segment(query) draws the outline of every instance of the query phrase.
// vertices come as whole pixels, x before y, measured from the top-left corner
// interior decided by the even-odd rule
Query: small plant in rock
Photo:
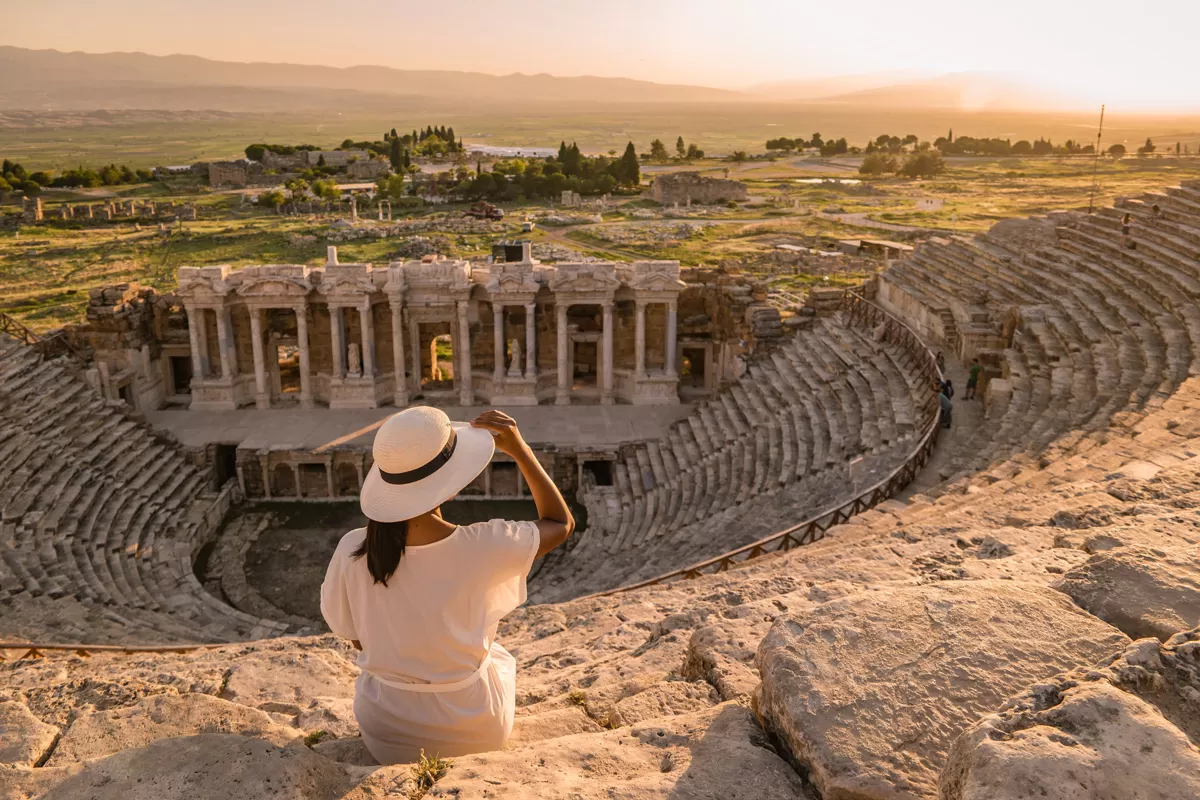
[[[409,795],[410,800],[417,800],[425,795],[437,781],[444,777],[453,764],[451,760],[439,758],[436,754],[431,757],[427,756],[422,748],[418,762],[413,765],[412,771],[416,785]]]
[[[587,698],[586,693],[580,690],[573,690],[567,694],[566,698],[568,702],[574,705],[582,707],[586,706]]]
[[[323,729],[318,729],[307,734],[304,738],[304,744],[309,747],[311,747],[329,737],[329,733]]]

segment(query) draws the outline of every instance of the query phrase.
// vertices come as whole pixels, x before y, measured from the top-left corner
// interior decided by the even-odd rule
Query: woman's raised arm
[[[522,437],[514,420],[502,412],[490,409],[477,417],[472,424],[490,431],[494,434],[496,448],[513,458],[533,496],[539,517],[537,524],[540,536],[538,556],[543,556],[565,542],[575,528],[574,519],[562,495]]]

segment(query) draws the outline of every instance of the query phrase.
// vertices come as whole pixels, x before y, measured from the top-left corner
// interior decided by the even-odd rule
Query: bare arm
[[[537,524],[540,534],[538,556],[543,556],[565,542],[575,528],[575,522],[562,495],[522,437],[513,418],[494,409],[480,415],[472,424],[490,430],[495,437],[497,449],[513,458],[533,496],[539,517]]]

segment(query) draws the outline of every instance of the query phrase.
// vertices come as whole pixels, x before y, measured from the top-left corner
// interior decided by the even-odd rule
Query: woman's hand
[[[524,449],[525,443],[517,427],[515,420],[502,412],[494,409],[486,411],[477,417],[471,424],[475,427],[487,429],[492,432],[497,450],[514,458]]]

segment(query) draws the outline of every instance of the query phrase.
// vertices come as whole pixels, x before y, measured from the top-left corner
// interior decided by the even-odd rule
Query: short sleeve
[[[536,556],[540,541],[540,534],[536,523],[531,521],[514,521],[494,520],[488,523],[480,544],[485,552],[489,575],[488,610],[489,622],[495,622],[525,602],[527,598],[527,576]]]
[[[354,640],[359,639],[354,623],[344,580],[343,570],[345,557],[340,546],[331,560],[321,587],[321,612],[332,633],[347,639]]]

